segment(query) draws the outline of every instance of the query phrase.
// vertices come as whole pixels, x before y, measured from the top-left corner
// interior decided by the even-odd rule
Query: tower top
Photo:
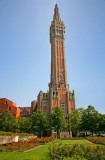
[[[55,21],[61,21],[59,11],[58,5],[56,4],[54,10],[54,12],[53,21],[57,20]]]

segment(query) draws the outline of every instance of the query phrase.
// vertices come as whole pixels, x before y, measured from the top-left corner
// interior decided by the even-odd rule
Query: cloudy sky
[[[31,101],[37,98],[37,93],[41,90],[45,92],[48,90],[48,84],[50,81],[50,69],[51,55],[49,37],[49,29],[51,22],[53,18],[54,8],[55,4],[57,3],[59,7],[61,19],[62,19],[66,27],[66,35],[65,46],[66,54],[67,74],[69,86],[71,91],[75,89],[76,103],[76,107],[82,107],[86,108],[90,104],[94,106],[100,113],[105,113],[105,0],[38,0],[0,0],[0,98],[7,98],[17,103],[17,106],[30,106]]]

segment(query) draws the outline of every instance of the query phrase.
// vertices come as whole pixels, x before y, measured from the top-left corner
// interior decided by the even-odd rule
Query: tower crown
[[[61,21],[59,10],[58,6],[56,3],[54,10],[53,20],[50,27],[50,43],[54,37],[55,39],[55,36],[59,38],[60,37],[63,39],[65,39],[65,27],[63,21]]]
[[[58,5],[56,3],[54,11],[53,21],[61,22],[59,21],[61,21],[59,11]]]

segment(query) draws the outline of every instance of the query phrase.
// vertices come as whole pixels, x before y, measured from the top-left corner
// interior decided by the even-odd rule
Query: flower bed
[[[37,138],[37,142],[41,144],[47,143],[52,141],[56,138],[52,137],[43,137],[41,138]]]
[[[54,140],[54,138],[52,137],[43,137],[41,138],[33,138],[28,141],[23,141],[25,142],[21,141],[16,143],[15,142],[13,143],[2,145],[0,147],[0,151],[15,152],[13,151],[20,152],[25,151],[33,148],[40,145],[41,144],[49,142]]]
[[[100,144],[105,145],[105,137],[87,137],[86,139],[91,142],[96,144]]]

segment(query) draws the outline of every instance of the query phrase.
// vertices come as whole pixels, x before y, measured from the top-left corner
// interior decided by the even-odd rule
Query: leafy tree
[[[99,132],[105,132],[105,114],[100,114],[99,121]]]
[[[30,132],[31,128],[31,123],[30,118],[22,117],[20,117],[18,121],[18,124],[20,132],[26,133],[24,132]]]
[[[60,138],[60,130],[64,128],[66,126],[66,122],[64,113],[61,108],[57,107],[56,107],[53,112],[51,116],[52,122],[52,127],[54,127],[57,132],[57,138]]]
[[[52,133],[52,115],[50,114],[48,115],[47,116],[47,124],[46,128],[47,134],[49,137]]]
[[[99,127],[99,115],[98,111],[96,111],[94,107],[90,105],[89,107],[88,105],[88,108],[84,110],[82,118],[82,126],[84,131],[90,131],[93,135],[93,133],[98,131]]]
[[[44,112],[39,111],[34,113],[33,114],[31,118],[31,128],[33,132],[37,132],[36,131],[38,132],[38,136],[42,137],[44,131],[46,130],[47,126],[47,117]]]
[[[103,114],[102,117],[102,131],[104,131],[105,133],[105,114]]]
[[[5,111],[1,113],[0,116],[0,130],[5,131],[16,131],[16,119],[9,111]]]
[[[77,109],[73,112],[70,114],[69,121],[69,129],[75,134],[73,135],[77,135],[79,132],[79,131],[83,130],[81,128],[82,121],[82,117],[84,109],[82,108],[78,108],[80,109]]]

